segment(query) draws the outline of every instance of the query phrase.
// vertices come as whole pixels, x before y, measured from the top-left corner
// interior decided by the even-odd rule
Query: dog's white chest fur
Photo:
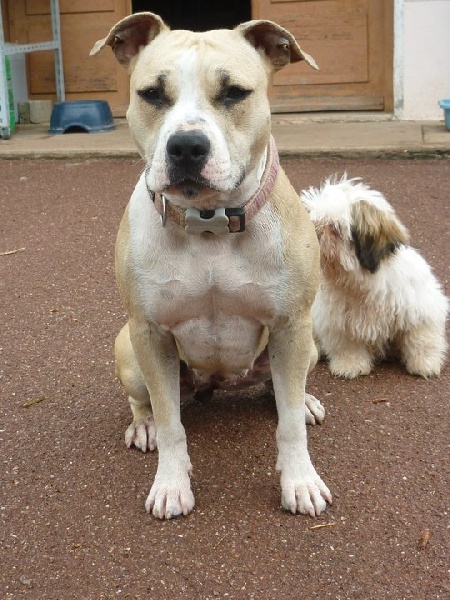
[[[183,357],[190,366],[198,371],[224,374],[241,374],[250,368],[261,349],[261,340],[266,327],[273,324],[284,308],[281,301],[283,282],[282,240],[278,221],[268,205],[257,218],[266,226],[258,228],[258,234],[194,235],[186,235],[179,225],[169,222],[164,228],[141,181],[137,187],[130,205],[131,250],[137,275],[141,282],[140,295],[146,319],[172,334]]]

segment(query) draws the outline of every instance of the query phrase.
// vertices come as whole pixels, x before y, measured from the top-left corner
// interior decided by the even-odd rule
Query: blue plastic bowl
[[[445,100],[440,100],[439,103],[440,107],[444,109],[445,125],[447,130],[450,130],[450,99],[443,99]]]
[[[55,134],[59,134],[84,131],[90,133],[105,132],[115,129],[114,120],[108,102],[101,100],[84,100],[82,101],[69,101],[57,103],[53,106],[50,121],[49,133]]]

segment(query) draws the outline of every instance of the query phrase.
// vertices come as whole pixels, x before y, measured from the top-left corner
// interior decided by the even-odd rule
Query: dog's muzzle
[[[145,177],[145,181],[149,195],[155,207],[161,218],[161,225],[165,227],[167,219],[183,227],[187,234],[212,233],[218,235],[229,233],[239,233],[245,231],[246,225],[259,211],[271,195],[279,170],[279,158],[275,142],[271,135],[265,168],[258,190],[250,199],[239,207],[223,207],[212,210],[202,210],[192,207],[184,209],[168,201],[162,193],[157,193],[149,187]],[[169,139],[173,139],[172,153],[178,155],[176,160],[194,162],[193,154],[200,153],[192,148],[193,140],[204,138],[202,133],[199,138],[195,136],[190,140],[191,150],[181,150],[177,147],[177,137],[181,134],[175,134]],[[182,157],[185,153],[191,156],[191,158]],[[183,143],[188,139],[183,135]],[[199,162],[204,159],[197,158]]]

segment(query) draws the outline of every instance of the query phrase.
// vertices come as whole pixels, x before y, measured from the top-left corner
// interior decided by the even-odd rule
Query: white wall
[[[450,98],[450,0],[395,0],[394,33],[394,90],[395,116],[400,119],[409,120],[428,120],[443,119],[444,115],[443,111],[438,105],[439,99]]]

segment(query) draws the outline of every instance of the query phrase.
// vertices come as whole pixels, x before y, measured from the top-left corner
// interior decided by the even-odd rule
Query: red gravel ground
[[[119,221],[142,165],[128,160],[73,161],[0,161],[1,188],[0,254],[2,331],[0,342],[1,423],[0,554],[1,598],[27,598],[35,600],[164,599],[394,599],[450,599],[449,548],[449,391],[450,369],[447,365],[440,380],[424,381],[409,375],[397,363],[383,364],[370,376],[349,383],[332,377],[323,363],[311,375],[308,389],[323,401],[328,413],[324,425],[309,429],[309,446],[314,463],[334,494],[334,505],[319,519],[286,514],[280,508],[279,478],[274,469],[276,413],[273,400],[257,389],[253,394],[219,395],[208,404],[192,403],[181,410],[195,473],[193,484],[197,504],[193,515],[168,522],[157,521],[144,512],[144,501],[156,468],[156,456],[126,449],[122,436],[131,418],[126,399],[114,376],[112,343],[125,317],[114,283],[113,248]],[[426,256],[449,293],[448,249],[449,237],[450,160],[412,161],[313,159],[282,161],[297,189],[318,184],[324,176],[347,169],[349,176],[360,175],[388,196],[412,234],[413,243]]]

